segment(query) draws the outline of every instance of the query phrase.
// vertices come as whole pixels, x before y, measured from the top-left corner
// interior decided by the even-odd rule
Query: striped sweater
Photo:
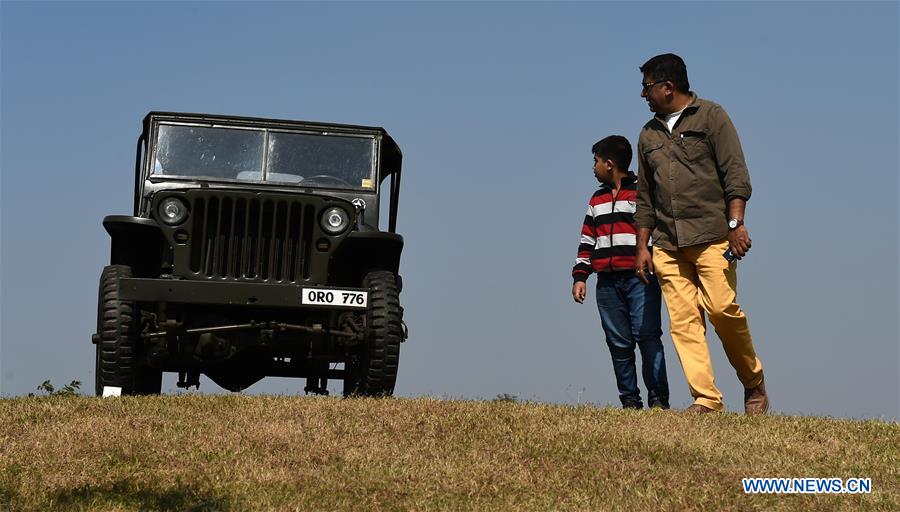
[[[584,219],[576,262],[572,272],[574,281],[586,281],[591,273],[634,269],[637,231],[634,222],[637,190],[636,177],[632,172],[622,180],[617,196],[613,199],[612,188],[604,183],[590,198],[588,211]]]

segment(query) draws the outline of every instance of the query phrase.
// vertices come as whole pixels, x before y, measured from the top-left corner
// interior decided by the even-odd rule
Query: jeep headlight
[[[158,213],[160,220],[169,225],[177,225],[184,221],[188,214],[187,206],[182,200],[176,197],[170,197],[161,201],[158,208]]]
[[[339,207],[331,207],[324,211],[320,220],[320,224],[323,230],[330,235],[337,235],[346,230],[349,225],[349,215],[345,210]]]

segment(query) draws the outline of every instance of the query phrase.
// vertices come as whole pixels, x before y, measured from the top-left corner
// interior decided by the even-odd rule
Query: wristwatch
[[[744,225],[744,220],[740,219],[733,218],[728,220],[728,226],[729,230],[733,230],[738,228],[740,226]]]

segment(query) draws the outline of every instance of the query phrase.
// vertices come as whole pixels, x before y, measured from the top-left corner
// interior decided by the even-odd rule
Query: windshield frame
[[[342,191],[371,194],[377,193],[380,182],[378,174],[378,157],[380,149],[380,137],[377,133],[357,131],[349,131],[324,127],[303,127],[256,125],[222,122],[217,120],[201,121],[157,118],[153,120],[149,140],[150,150],[147,155],[143,171],[145,179],[153,183],[165,181],[209,182],[283,188]],[[186,175],[158,174],[154,173],[154,163],[157,159],[159,132],[161,126],[184,126],[216,129],[243,130],[263,133],[261,168],[261,179],[244,179]],[[370,161],[368,175],[372,186],[331,186],[311,183],[276,181],[268,180],[270,151],[269,142],[271,133],[299,134],[326,137],[344,137],[371,141]]]

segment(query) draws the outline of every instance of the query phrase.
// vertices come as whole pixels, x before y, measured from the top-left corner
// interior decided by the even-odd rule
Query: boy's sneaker
[[[651,409],[657,408],[666,410],[670,408],[669,404],[667,399],[658,399],[650,402],[648,407]]]
[[[628,402],[622,404],[622,408],[625,409],[637,409],[639,410],[643,408],[643,404],[640,402]]]

